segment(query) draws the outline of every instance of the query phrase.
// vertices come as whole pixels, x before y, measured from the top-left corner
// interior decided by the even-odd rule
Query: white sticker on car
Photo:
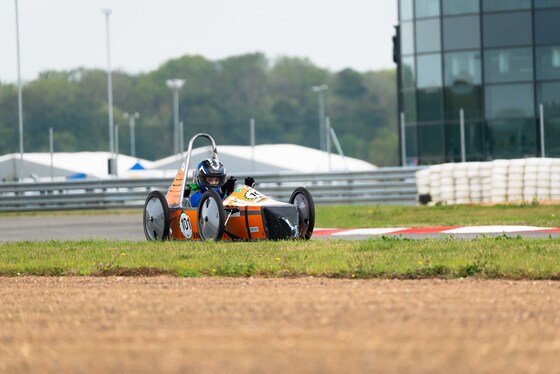
[[[185,212],[182,212],[180,216],[179,223],[182,234],[188,239],[191,239],[193,234],[192,225],[188,216]]]
[[[253,200],[263,195],[261,193],[254,189],[250,189],[245,193],[244,197],[249,200]]]

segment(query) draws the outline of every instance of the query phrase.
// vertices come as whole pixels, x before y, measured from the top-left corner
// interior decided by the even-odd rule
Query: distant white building
[[[22,173],[24,179],[37,179],[48,180],[52,177],[58,180],[63,179],[104,178],[108,178],[108,160],[110,157],[110,152],[85,152],[63,153],[52,153],[52,164],[51,162],[51,153],[25,153],[23,159],[20,172],[17,165],[21,162],[19,153],[0,156],[0,180],[5,181],[11,181],[17,179],[18,173]],[[140,174],[146,174],[142,169],[151,169],[151,161],[135,158],[125,155],[118,155],[117,169],[118,175],[124,177],[133,177]]]
[[[288,173],[322,173],[332,171],[368,171],[376,169],[375,165],[362,160],[324,152],[311,148],[290,144],[270,144],[272,145],[242,146],[217,146],[218,156],[229,174],[257,174],[283,172]],[[25,153],[23,161],[23,175],[25,179],[34,179],[49,180],[52,175],[55,179],[92,178],[109,178],[108,167],[109,152],[77,152],[73,153],[53,153],[51,162],[51,153]],[[125,155],[118,155],[117,168],[118,176],[122,178],[165,177],[173,178],[187,152],[154,161],[145,160]],[[0,181],[14,181],[18,174],[19,153],[0,156]],[[211,156],[210,145],[193,149],[190,162],[190,170],[193,170],[200,161]]]
[[[343,157],[337,154],[331,154],[315,149],[292,144],[269,144],[253,146],[217,146],[218,156],[226,168],[228,173],[268,173],[273,172],[318,173],[333,171],[367,171],[376,170],[376,166],[365,161],[349,157]],[[177,170],[180,166],[183,158],[180,154],[154,161],[152,167],[159,170]],[[206,146],[193,149],[190,162],[190,170],[194,169],[200,161],[211,156],[211,146]]]

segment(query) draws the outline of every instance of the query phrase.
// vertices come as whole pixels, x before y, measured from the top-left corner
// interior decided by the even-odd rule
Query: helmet
[[[193,176],[194,181],[203,191],[207,188],[214,188],[222,186],[224,184],[226,177],[226,172],[225,168],[221,162],[214,158],[210,158],[202,161],[198,164]]]

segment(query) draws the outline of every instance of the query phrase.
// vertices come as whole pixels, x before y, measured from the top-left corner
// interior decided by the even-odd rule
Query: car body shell
[[[289,202],[279,202],[261,193],[253,187],[237,184],[231,193],[222,200],[215,190],[207,190],[202,196],[198,207],[192,207],[190,202],[191,186],[187,181],[189,167],[193,143],[196,138],[206,138],[211,142],[213,158],[218,161],[217,148],[212,136],[200,132],[190,140],[186,157],[183,161],[165,196],[159,191],[151,191],[147,198],[144,209],[144,231],[148,240],[164,240],[169,239],[186,241],[197,240],[259,240],[270,239],[274,240],[310,238],[314,228],[314,205],[312,197],[304,187],[297,187],[292,194]]]
[[[226,222],[221,240],[258,240],[269,239],[271,234],[262,208],[279,207],[286,209],[293,207],[294,214],[298,214],[297,208],[292,204],[275,201],[249,186],[237,185],[233,192],[223,200],[223,205],[226,215]],[[170,237],[176,240],[201,240],[198,225],[198,207],[175,207],[170,203]],[[298,232],[297,215],[295,222],[291,222],[290,233],[285,239],[296,238]]]

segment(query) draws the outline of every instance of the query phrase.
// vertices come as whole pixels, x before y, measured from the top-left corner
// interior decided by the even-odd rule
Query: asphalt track
[[[79,240],[84,239],[99,239],[133,241],[141,241],[146,240],[143,231],[142,216],[138,214],[107,214],[73,215],[8,216],[0,216],[0,242],[17,241]],[[439,238],[447,238],[468,240],[483,236],[494,236],[505,235],[513,237],[520,236],[526,238],[560,238],[560,228],[546,228],[526,226],[479,226],[477,227],[443,227],[421,228],[381,228],[359,229],[339,229],[319,228],[314,231],[313,239],[334,239],[361,240],[376,237],[383,235],[414,239]]]

